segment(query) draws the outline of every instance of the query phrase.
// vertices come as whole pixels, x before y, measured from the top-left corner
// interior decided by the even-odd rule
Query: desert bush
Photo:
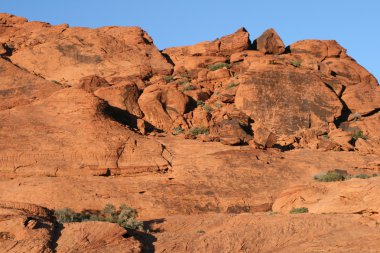
[[[203,105],[203,107],[202,105],[203,109],[207,111],[207,112],[211,112],[213,110],[211,106],[207,105]]]
[[[358,174],[354,176],[354,178],[367,179],[371,177],[370,175],[364,174]]]
[[[232,84],[227,85],[226,89],[230,89],[237,86],[239,84],[234,83],[230,83]]]
[[[210,71],[213,71],[224,68],[224,67],[228,69],[232,66],[231,65],[227,63],[215,63],[217,64],[209,65],[208,68]]]
[[[299,60],[292,60],[291,59],[290,64],[295,67],[300,67],[302,62]]]
[[[172,133],[173,135],[177,135],[183,133],[184,131],[184,129],[180,126],[176,127],[175,127],[171,130],[173,130]]]
[[[314,178],[316,181],[323,182],[330,182],[339,181],[343,181],[347,178],[346,177],[344,174],[337,171],[330,171],[325,174],[321,174],[314,176]]]
[[[214,106],[219,109],[223,106],[221,103],[215,103]]]
[[[174,77],[172,76],[164,76],[163,78],[166,83],[168,83],[174,81]]]
[[[203,134],[208,135],[209,133],[209,129],[205,127],[194,127],[190,129],[189,132],[191,135],[195,136],[201,134]]]
[[[352,137],[355,141],[359,139],[360,138],[366,140],[367,138],[368,137],[364,135],[362,131],[356,131],[352,136]]]
[[[308,211],[308,208],[304,207],[299,207],[301,208],[294,208],[288,213],[293,214],[304,213],[308,213],[309,209]]]
[[[71,222],[98,221],[116,223],[123,227],[127,229],[143,230],[143,222],[135,220],[138,214],[136,210],[123,204],[117,209],[111,204],[107,204],[100,212],[96,213],[92,213],[88,211],[84,211],[80,213],[75,212],[69,208],[59,209],[55,210],[54,215],[58,222],[62,223]]]
[[[205,104],[205,102],[201,100],[197,100],[197,102],[196,100],[197,106],[204,106]]]
[[[80,213],[77,213],[72,210],[73,209],[67,208],[62,208],[64,209],[59,209],[55,210],[54,215],[56,217],[57,221],[61,223],[74,222],[79,222],[83,220],[84,218],[88,218]]]
[[[185,84],[181,90],[182,92],[191,90],[195,90],[196,89],[193,85],[189,84],[186,85]]]

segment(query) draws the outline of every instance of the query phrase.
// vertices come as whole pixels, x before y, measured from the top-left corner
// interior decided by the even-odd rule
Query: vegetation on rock
[[[123,227],[127,229],[139,230],[143,230],[143,223],[135,219],[138,214],[136,210],[130,207],[128,207],[124,204],[119,207],[117,210],[113,204],[107,204],[100,212],[96,212],[84,211],[78,213],[69,208],[58,209],[54,211],[54,215],[58,222],[62,223],[73,222],[98,221],[116,223]]]

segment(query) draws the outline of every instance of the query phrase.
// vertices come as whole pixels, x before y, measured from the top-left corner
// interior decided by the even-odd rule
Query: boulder
[[[254,45],[256,46],[256,49],[266,54],[280,54],[284,52],[285,52],[285,46],[282,40],[279,36],[274,29],[271,28],[266,30],[263,34],[254,41]]]
[[[236,107],[244,112],[254,120],[266,126],[267,129],[278,135],[289,135],[294,134],[300,129],[310,128],[311,122],[311,114],[313,114],[322,121],[327,123],[332,122],[341,115],[342,105],[337,96],[328,88],[324,84],[317,75],[310,71],[282,66],[273,65],[261,66],[263,67],[252,68],[245,74],[243,82],[241,82],[238,88],[235,99]]]
[[[137,101],[140,95],[139,90],[135,84],[128,84],[126,85],[116,85],[109,87],[99,88],[94,94],[98,97],[105,100],[112,106],[118,108],[122,110],[126,110],[129,114],[133,115],[139,118],[141,118],[143,115],[140,109]]]
[[[151,85],[145,89],[138,100],[138,103],[141,109],[145,116],[144,117],[145,120],[158,129],[169,131],[172,129],[172,125],[174,121],[178,118],[182,118],[182,116],[186,111],[188,106],[189,100],[188,96],[177,90],[175,86],[166,86],[162,87],[158,85]]]
[[[93,75],[101,76],[111,83],[116,83],[115,79],[121,78],[125,80],[136,78],[141,79],[156,74],[167,75],[171,73],[172,67],[154,45],[150,36],[139,27],[103,27],[94,29],[79,27],[68,28],[68,26],[54,26],[47,23],[35,22],[13,22],[14,17],[4,17],[7,21],[0,24],[0,41],[10,43],[16,49],[9,58],[14,63],[49,80],[56,80],[66,85],[76,85],[82,77]]]
[[[93,93],[100,88],[105,87],[109,87],[110,85],[105,79],[96,75],[90,75],[92,76],[87,76],[80,79],[79,83],[79,87],[83,89],[88,92]]]
[[[253,125],[254,137],[254,141],[258,147],[263,148],[272,148],[276,143],[276,139],[277,139],[276,135],[264,126],[263,125],[255,124]]]
[[[311,56],[315,58],[318,62],[322,62],[325,58],[340,57],[346,57],[346,50],[334,40],[302,40],[291,44],[289,47],[291,54],[296,55],[300,55],[301,57],[306,56]]]
[[[211,42],[207,41],[196,44],[191,46],[175,47],[164,49],[163,53],[169,56],[173,61],[175,63],[184,56],[229,56],[234,53],[242,51],[248,49],[250,46],[249,34],[244,28],[240,28],[234,33],[230,35],[224,36]]]

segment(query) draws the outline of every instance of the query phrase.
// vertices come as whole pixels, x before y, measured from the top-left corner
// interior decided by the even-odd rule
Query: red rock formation
[[[0,15],[0,202],[0,248],[12,252],[69,252],[73,250],[91,252],[135,252],[156,250],[162,252],[214,252],[263,251],[288,252],[318,250],[353,252],[377,252],[378,202],[379,180],[375,178],[326,183],[315,182],[312,177],[319,173],[339,169],[351,174],[378,174],[380,147],[380,93],[378,80],[352,59],[336,41],[306,40],[295,42],[286,49],[279,35],[272,29],[267,30],[251,44],[248,32],[243,28],[219,39],[190,46],[169,48],[160,52],[146,32],[137,27],[70,28],[66,25],[54,26],[6,14]],[[8,201],[17,201],[42,205],[52,209],[70,207],[77,211],[100,209],[109,203],[116,205],[125,203],[137,209],[151,233],[135,232],[132,237],[124,238],[125,230],[114,224],[89,222],[64,224],[61,234],[50,210],[37,206]],[[307,207],[311,213],[290,217],[288,211],[297,207]],[[278,210],[281,214],[256,214]]]

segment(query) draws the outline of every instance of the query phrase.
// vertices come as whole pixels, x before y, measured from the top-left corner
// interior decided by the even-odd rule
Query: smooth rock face
[[[268,29],[259,37],[255,40],[256,48],[260,51],[266,54],[280,54],[284,52],[285,52],[285,46],[282,40],[279,36],[274,29]]]
[[[153,44],[152,40],[148,34],[138,27],[105,27],[94,29],[74,27],[69,29],[67,25],[53,26],[47,23],[35,22],[10,22],[10,24],[1,23],[0,41],[13,45],[14,50],[9,58],[16,64],[49,80],[55,80],[66,85],[74,85],[83,77],[91,75],[101,76],[111,83],[132,78],[142,78],[156,74],[170,74],[172,67]],[[9,17],[5,14],[1,14],[3,20]]]
[[[313,113],[323,121],[328,122],[332,122],[341,115],[342,106],[338,97],[321,82],[320,79],[308,71],[293,69],[289,68],[268,66],[264,68],[250,69],[245,77],[245,81],[238,88],[235,100],[236,106],[257,121],[263,123],[272,131],[277,134],[291,135],[303,128],[308,128],[310,125],[310,114]]]
[[[135,170],[147,171],[159,169],[168,165],[167,161],[161,156],[162,148],[159,143],[142,137],[125,128],[119,124],[111,120],[112,116],[107,116],[107,105],[92,95],[80,89],[69,88],[61,90],[44,99],[29,105],[0,112],[2,120],[0,135],[2,141],[0,145],[1,162],[0,167],[2,172],[6,173],[8,177],[20,175],[49,175],[54,176],[60,174],[101,174],[109,170],[114,174],[127,173],[130,168],[133,174]],[[140,159],[149,153],[150,159]]]
[[[138,27],[70,28],[65,24],[55,26],[40,22],[29,22],[23,18],[0,13],[0,252],[271,252],[379,252],[379,213],[380,133],[379,85],[375,77],[353,60],[335,40],[305,40],[296,42],[287,47],[272,28],[251,44],[248,33],[244,28],[215,40],[182,47],[174,47],[159,51],[147,33]],[[70,208],[78,212],[85,210],[99,212],[108,204],[129,206],[139,211],[138,220],[143,221],[146,232],[127,230],[108,222],[81,222],[58,224],[52,214],[53,209]],[[322,183],[314,180],[315,175],[336,170],[362,177],[339,182]],[[310,213],[288,214],[292,209],[306,207]]]
[[[26,71],[16,66],[4,59],[0,57],[0,78],[1,82],[0,89],[0,110],[10,109],[14,107],[28,104],[34,101],[48,96],[52,94],[52,93],[61,89],[60,85],[46,80],[42,78],[29,73]]]
[[[375,177],[370,179],[361,179],[357,178],[348,180],[343,182],[329,183],[315,183],[311,185],[298,186],[284,191],[274,203],[273,206],[273,211],[280,212],[288,212],[296,207],[307,207],[311,213],[379,213],[380,201],[378,197],[380,192],[380,178]]]

